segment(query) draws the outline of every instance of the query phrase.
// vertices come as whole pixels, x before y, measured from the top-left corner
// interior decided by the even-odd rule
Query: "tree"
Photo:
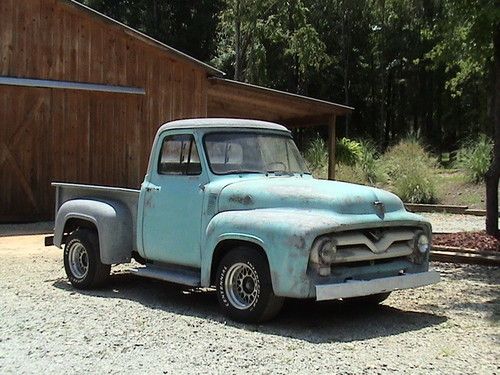
[[[493,157],[493,161],[486,175],[486,192],[487,208],[486,229],[487,233],[499,237],[498,222],[498,192],[500,172],[500,26],[497,19],[494,35],[494,56],[495,66],[494,105],[494,120],[495,128],[494,133],[495,135]]]
[[[203,61],[207,61],[213,57],[216,49],[215,42],[215,34],[218,21],[216,15],[220,11],[221,2],[217,0],[171,0],[167,1],[157,0],[82,0],[83,3],[115,19],[147,34],[171,46],[195,57]]]
[[[212,62],[222,69],[232,72],[234,79],[300,92],[304,92],[306,72],[310,69],[320,69],[329,63],[328,57],[325,53],[325,45],[320,39],[316,30],[309,21],[309,10],[302,0],[293,0],[286,2],[271,0],[227,0],[219,16],[218,41],[218,57]]]
[[[440,34],[441,39],[435,46],[428,56],[435,61],[445,65],[450,76],[446,83],[447,89],[455,96],[462,96],[467,89],[471,82],[486,78],[489,95],[485,99],[490,103],[490,122],[493,126],[494,140],[494,150],[491,165],[485,177],[486,181],[486,202],[487,210],[486,227],[487,233],[498,237],[498,191],[500,171],[500,100],[499,96],[500,78],[500,8],[497,0],[449,0],[444,2],[445,6],[445,19],[434,30]]]

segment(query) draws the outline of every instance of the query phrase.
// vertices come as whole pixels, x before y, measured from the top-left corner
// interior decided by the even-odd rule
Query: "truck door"
[[[198,268],[201,264],[200,243],[201,217],[204,193],[201,187],[207,182],[206,172],[202,171],[197,145],[193,134],[169,134],[158,140],[156,151],[157,155],[151,161],[152,165],[142,188],[143,199],[141,199],[143,220],[142,227],[143,248],[147,259]]]

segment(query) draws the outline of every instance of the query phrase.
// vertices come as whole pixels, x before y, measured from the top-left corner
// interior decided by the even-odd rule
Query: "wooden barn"
[[[157,128],[163,123],[174,119],[200,117],[235,117],[271,120],[293,127],[316,125],[330,125],[330,150],[335,146],[335,119],[350,112],[352,108],[328,102],[228,80],[222,72],[72,0],[0,0],[0,222],[32,221],[52,218],[54,193],[49,183],[54,180],[133,187],[140,186],[147,163],[150,146]],[[333,155],[329,175],[333,179]]]

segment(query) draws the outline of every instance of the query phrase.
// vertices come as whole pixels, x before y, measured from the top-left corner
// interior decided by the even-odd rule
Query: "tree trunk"
[[[235,7],[235,18],[234,16],[235,22],[235,61],[234,80],[240,81],[241,77],[241,50],[240,46],[241,38],[241,23],[240,4],[240,0],[236,0]]]
[[[349,26],[349,14],[348,5],[346,6],[344,2],[343,7],[344,5],[343,13],[342,34],[344,54],[344,70],[343,74],[344,86],[344,104],[349,106],[349,57],[350,49]],[[346,114],[345,119],[345,126],[344,124],[345,132],[345,136],[349,138],[349,130],[350,114]]]
[[[494,36],[494,67],[495,71],[494,100],[494,147],[492,164],[486,174],[486,206],[487,210],[486,223],[486,230],[488,234],[493,235],[499,238],[498,223],[498,192],[500,172],[500,94],[499,96],[500,88],[500,31],[497,26]]]

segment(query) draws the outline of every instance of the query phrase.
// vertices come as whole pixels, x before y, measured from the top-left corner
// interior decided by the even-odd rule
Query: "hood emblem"
[[[385,212],[385,206],[383,202],[379,201],[374,201],[373,204],[375,210],[378,216],[384,216]]]

